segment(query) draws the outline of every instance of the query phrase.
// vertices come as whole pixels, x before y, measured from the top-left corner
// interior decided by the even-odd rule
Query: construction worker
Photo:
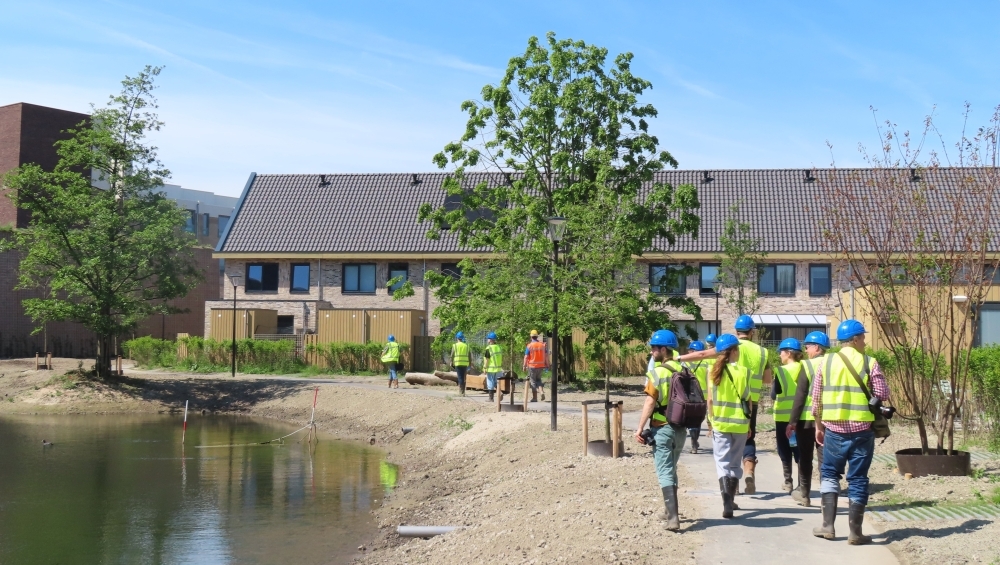
[[[738,338],[731,334],[724,334],[718,337],[714,350],[718,353],[708,378],[709,392],[706,396],[708,404],[708,426],[713,440],[713,450],[723,502],[723,518],[732,518],[734,510],[739,509],[734,500],[743,470],[741,463],[743,456],[743,447],[750,433],[750,417],[753,403],[750,399],[750,371],[738,361],[742,354]]]
[[[661,329],[654,332],[649,343],[655,363],[654,369],[648,372],[645,388],[646,398],[635,436],[636,441],[646,445],[646,440],[642,433],[648,421],[651,430],[655,431],[653,438],[653,452],[655,468],[665,504],[666,512],[659,517],[665,522],[665,530],[674,531],[680,530],[677,490],[677,464],[685,439],[682,427],[669,424],[664,411],[669,400],[669,386],[673,374],[681,369],[681,365],[673,359],[673,354],[679,347],[676,335],[668,330]]]
[[[707,379],[708,373],[712,363],[710,358],[705,360],[686,363],[684,364],[696,377],[701,387],[702,393],[706,396],[708,392]],[[700,446],[699,441],[701,429],[698,427],[688,428],[688,432],[691,439],[691,454],[698,454]],[[703,351],[707,348],[704,343],[696,340],[691,342],[688,346],[688,351]]]
[[[752,404],[752,412],[750,416],[750,433],[744,446],[743,461],[745,480],[745,494],[752,494],[756,493],[755,482],[755,468],[757,463],[755,442],[757,407],[763,385],[772,383],[772,374],[767,365],[768,359],[768,354],[766,349],[752,341],[755,331],[755,323],[750,315],[741,315],[736,319],[735,328],[740,350],[739,363],[750,371],[750,389]],[[715,348],[699,352],[690,352],[680,357],[681,361],[690,362],[706,359],[717,356],[718,341]]]
[[[381,361],[387,365],[389,372],[389,380],[388,384],[389,388],[398,388],[398,376],[396,370],[400,355],[400,351],[399,344],[395,342],[395,336],[390,334],[381,356]]]
[[[715,333],[709,333],[706,337],[705,342],[708,348],[714,348],[715,346],[716,341],[717,337]]]
[[[793,499],[801,506],[811,507],[810,494],[813,469],[813,451],[815,447],[818,467],[822,468],[822,446],[815,443],[815,419],[812,413],[811,387],[818,368],[823,365],[823,357],[830,344],[829,337],[823,332],[815,331],[808,334],[803,342],[805,351],[808,358],[802,361],[803,370],[798,379],[789,423],[786,432],[786,437],[791,438],[793,434],[797,440],[799,455],[799,485],[792,493]]]
[[[889,389],[877,361],[865,355],[865,329],[862,323],[848,318],[837,327],[837,339],[841,345],[841,351],[826,355],[825,361],[817,370],[812,389],[812,409],[816,422],[815,441],[824,447],[821,471],[822,527],[812,529],[814,536],[835,539],[834,525],[841,480],[846,466],[849,498],[849,545],[860,545],[870,543],[872,538],[862,534],[863,517],[868,498],[869,479],[868,474],[874,450],[873,412],[871,406],[878,407],[889,400]],[[866,389],[872,396],[871,401],[865,393]]]
[[[465,396],[466,386],[466,377],[470,361],[470,350],[469,346],[465,341],[464,332],[460,331],[455,334],[456,341],[453,345],[451,350],[452,364],[456,372],[461,396]]]
[[[545,400],[544,388],[542,384],[542,374],[549,366],[548,360],[549,356],[548,350],[545,342],[541,340],[537,330],[531,330],[530,335],[530,341],[525,350],[523,365],[523,369],[527,371],[529,376],[529,380],[528,384],[531,390],[532,396],[531,402],[537,402],[539,393],[541,396],[541,402]]]
[[[779,343],[779,354],[782,366],[777,369],[772,394],[774,401],[774,414],[777,451],[782,465],[783,479],[782,491],[790,494],[794,489],[794,482],[792,476],[792,461],[801,467],[797,438],[794,446],[791,442],[790,436],[787,432],[799,379],[803,372],[801,345],[796,338],[786,338]]]
[[[755,470],[757,462],[755,438],[758,402],[763,385],[772,383],[772,373],[768,365],[768,351],[762,346],[752,341],[755,335],[755,324],[751,316],[745,314],[738,317],[734,327],[737,336],[740,342],[740,364],[750,370],[750,386],[752,406],[752,411],[750,419],[750,432],[744,450],[743,459],[745,487],[744,491],[747,495],[756,493],[755,482]]]
[[[503,356],[501,346],[497,343],[497,333],[490,331],[487,336],[487,346],[484,351],[486,379],[486,386],[489,396],[489,400],[492,402],[495,396],[498,380],[502,375],[502,364]]]

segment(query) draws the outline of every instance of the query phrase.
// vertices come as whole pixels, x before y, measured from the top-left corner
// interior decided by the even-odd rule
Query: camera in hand
[[[655,437],[656,431],[652,428],[646,428],[640,435],[643,439],[646,445],[652,448],[655,446]]]
[[[893,406],[883,406],[880,398],[872,397],[869,401],[869,408],[871,412],[877,414],[879,413],[887,419],[891,419],[896,410]]]

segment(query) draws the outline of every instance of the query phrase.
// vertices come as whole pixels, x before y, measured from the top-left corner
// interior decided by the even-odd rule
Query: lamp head
[[[241,286],[243,281],[243,276],[241,275],[229,275],[229,279],[230,279],[232,285],[235,287]]]
[[[553,242],[559,242],[564,238],[567,219],[560,216],[547,217],[548,226],[548,230],[550,238]]]

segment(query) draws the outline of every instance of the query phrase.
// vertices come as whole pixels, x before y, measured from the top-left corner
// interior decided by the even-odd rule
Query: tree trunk
[[[111,348],[111,336],[107,335],[99,335],[97,338],[97,354],[95,362],[95,370],[99,379],[106,380],[110,378]]]
[[[577,378],[575,371],[575,355],[573,349],[572,335],[565,335],[560,337],[559,350],[559,356],[560,382],[565,383],[576,382]]]
[[[922,454],[927,455],[929,452],[929,441],[926,426],[923,418],[918,416],[915,420],[917,424],[921,445]]]

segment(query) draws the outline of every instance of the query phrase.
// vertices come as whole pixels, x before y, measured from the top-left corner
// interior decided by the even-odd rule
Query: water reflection
[[[163,416],[34,416],[0,418],[0,563],[326,563],[349,562],[359,542],[375,530],[370,510],[398,480],[398,469],[384,461],[379,451],[348,443],[322,439],[310,446],[294,436],[280,446],[234,446],[268,440],[294,430],[282,424],[246,418],[216,417],[190,418],[185,446],[181,444],[180,418]],[[196,449],[195,445],[228,445],[220,448]],[[41,446],[42,437],[54,443],[50,448]]]

